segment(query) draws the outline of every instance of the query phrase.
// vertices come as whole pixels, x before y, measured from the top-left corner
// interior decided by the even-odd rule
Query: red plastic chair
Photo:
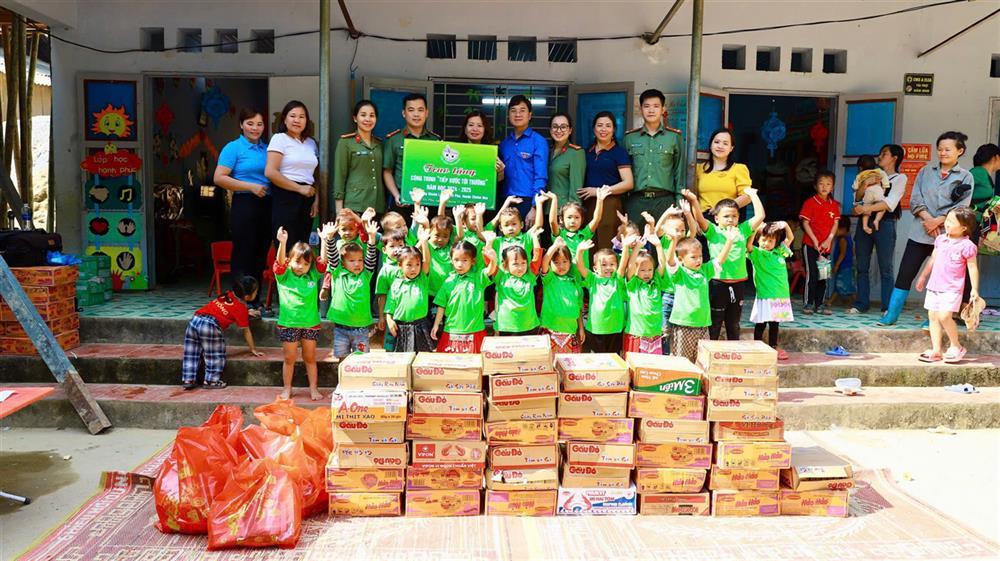
[[[266,267],[262,274],[262,280],[267,283],[267,289],[265,301],[265,310],[270,311],[272,308],[271,303],[272,295],[274,292],[275,276],[273,270],[273,265],[276,259],[276,249],[272,243],[266,258]]]
[[[211,242],[211,255],[214,269],[212,281],[209,288],[209,295],[211,296],[214,289],[216,296],[221,296],[221,275],[231,273],[231,263],[233,243],[230,241]]]

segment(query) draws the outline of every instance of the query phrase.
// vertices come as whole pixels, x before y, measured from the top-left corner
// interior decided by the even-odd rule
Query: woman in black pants
[[[317,183],[316,172],[318,165],[318,146],[311,136],[311,126],[307,109],[301,101],[294,100],[287,103],[282,111],[277,131],[268,144],[265,175],[272,185],[272,221],[270,233],[282,226],[289,234],[287,242],[290,248],[297,242],[309,242],[313,217],[318,213]]]

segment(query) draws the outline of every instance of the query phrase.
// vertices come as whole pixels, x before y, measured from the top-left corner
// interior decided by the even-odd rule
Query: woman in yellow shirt
[[[743,164],[733,162],[734,136],[731,130],[723,128],[713,132],[710,141],[711,158],[702,166],[697,167],[697,180],[699,200],[703,212],[710,213],[718,202],[724,199],[734,199],[741,209],[750,203],[750,197],[744,194],[744,190],[752,185],[748,168]]]

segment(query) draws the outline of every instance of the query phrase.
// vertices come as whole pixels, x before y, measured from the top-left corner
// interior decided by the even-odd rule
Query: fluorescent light
[[[499,106],[505,106],[510,102],[510,97],[484,97],[482,101],[482,105]],[[533,106],[540,106],[545,107],[547,103],[545,98],[531,98],[530,101]]]

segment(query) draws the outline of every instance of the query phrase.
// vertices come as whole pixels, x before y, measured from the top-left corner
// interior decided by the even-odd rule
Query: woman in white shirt
[[[268,145],[265,176],[273,186],[271,190],[273,200],[271,234],[282,226],[288,233],[288,245],[309,241],[313,217],[318,214],[317,181],[316,173],[318,166],[318,146],[311,136],[311,126],[307,108],[301,101],[293,100],[288,102],[282,110],[279,124]]]

